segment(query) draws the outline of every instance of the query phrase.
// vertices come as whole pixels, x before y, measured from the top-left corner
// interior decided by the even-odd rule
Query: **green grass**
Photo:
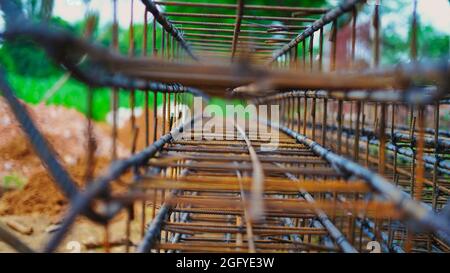
[[[16,173],[12,173],[3,177],[2,185],[1,186],[6,189],[22,189],[25,185],[27,183],[27,179],[22,176],[22,175]]]
[[[19,98],[30,104],[37,104],[41,102],[47,92],[59,79],[63,73],[44,78],[30,77],[14,74],[8,74],[8,80]],[[86,115],[87,105],[87,101],[88,87],[71,77],[47,102],[47,104],[60,105],[74,109]],[[99,88],[94,90],[94,105],[93,118],[98,121],[104,121],[111,108],[110,104],[111,100],[111,90],[107,88]],[[119,90],[119,107],[129,107],[129,91],[125,90]],[[210,104],[216,104],[225,110],[226,104],[238,104],[242,101],[236,100],[227,101],[217,98],[213,98]],[[136,106],[144,107],[144,93],[138,91],[136,94]],[[153,108],[153,94],[150,93],[149,105]],[[158,105],[162,104],[162,94],[158,94]]]
[[[45,96],[46,92],[58,81],[62,74],[44,78],[38,78],[26,77],[19,75],[9,74],[8,79],[15,91],[18,97],[28,103],[35,104],[40,103]],[[87,109],[87,98],[88,90],[87,86],[73,79],[69,79],[47,102],[47,104],[61,105],[66,107],[75,109],[80,112],[85,114]],[[94,105],[93,118],[98,121],[103,121],[110,110],[111,93],[110,89],[104,88],[94,89]],[[119,92],[119,107],[129,107],[129,91],[123,90]],[[144,106],[144,94],[141,92],[136,92],[136,106]],[[158,105],[162,100],[160,95],[158,98]],[[153,100],[150,94],[150,106]]]

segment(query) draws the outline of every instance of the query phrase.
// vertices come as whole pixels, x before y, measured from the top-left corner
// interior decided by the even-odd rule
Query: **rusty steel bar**
[[[366,252],[366,242],[379,241],[383,252],[448,252],[450,243],[449,201],[450,185],[446,178],[449,173],[450,136],[441,124],[449,94],[448,59],[434,63],[418,62],[418,27],[416,0],[413,9],[410,55],[411,64],[378,69],[381,58],[381,7],[378,0],[372,10],[373,50],[371,69],[358,69],[356,52],[358,4],[365,1],[349,0],[332,9],[260,5],[244,5],[243,0],[232,4],[141,0],[145,7],[142,57],[136,57],[134,15],[132,0],[127,55],[121,55],[118,49],[119,32],[116,0],[113,1],[112,49],[108,49],[45,23],[37,23],[26,18],[13,0],[0,1],[7,27],[1,37],[8,41],[24,38],[47,50],[49,56],[76,79],[87,85],[87,141],[93,137],[92,114],[95,107],[93,93],[95,87],[111,87],[113,119],[112,160],[117,158],[118,89],[129,93],[131,112],[129,134],[131,155],[111,163],[103,174],[95,178],[92,166],[86,169],[87,186],[83,193],[76,188],[63,190],[70,200],[68,212],[44,249],[49,252],[55,251],[77,217],[82,214],[103,225],[103,238],[88,247],[102,246],[105,252],[115,251],[115,247],[123,247],[126,252],[256,252]],[[195,122],[209,123],[211,119],[198,114],[191,120],[187,109],[194,110],[194,95],[205,98],[201,111],[207,104],[210,96],[241,99],[243,106],[267,106],[268,114],[279,114],[280,120],[262,117],[260,107],[256,110],[257,119],[248,118],[228,129],[229,120],[209,131]],[[56,158],[4,79],[0,79],[0,87],[31,142],[36,148],[43,161],[52,164],[49,168],[59,186],[72,188],[72,181],[54,175],[61,170]],[[339,54],[343,21],[348,25],[350,41],[348,67],[342,64]],[[139,102],[135,96],[138,90],[144,91],[145,134],[139,135],[135,109]],[[158,6],[211,8],[224,13],[159,12]],[[115,241],[111,220],[123,210],[125,217],[117,220],[125,225],[123,241]],[[19,242],[0,226],[0,238],[24,253],[33,250]],[[141,241],[130,243],[133,236],[132,220],[138,220]],[[91,166],[95,161],[93,144],[88,142],[86,154]],[[213,22],[182,21],[184,17],[218,19]],[[277,20],[291,23],[286,26],[248,20]],[[247,122],[266,130],[255,132],[244,126]],[[139,137],[145,137],[145,149],[136,150]],[[152,36],[152,54],[147,54],[149,30]],[[120,182],[123,191],[110,190],[114,181]],[[153,92],[153,116],[150,112],[149,92]],[[153,27],[149,29],[149,13],[154,14]],[[150,122],[153,122],[153,144],[150,140]],[[426,128],[433,111],[433,128]],[[269,16],[268,11],[277,11],[283,16]],[[324,72],[323,64],[329,64],[330,72]],[[265,11],[264,16],[257,15],[256,11]],[[191,62],[188,57],[203,61]],[[293,40],[285,35],[297,35]],[[323,43],[326,36],[331,43]]]
[[[211,34],[203,34],[199,33],[185,32],[185,36],[192,37],[198,37],[217,38],[224,38],[229,39],[233,41],[233,39],[234,35]],[[289,41],[289,39],[283,38],[275,38],[251,36],[240,36],[240,38],[244,40],[259,41],[276,41],[278,42]]]
[[[68,229],[72,225],[79,213],[85,210],[90,204],[93,198],[94,198],[103,192],[109,185],[111,183],[118,178],[131,167],[144,164],[159,151],[163,148],[165,144],[172,140],[178,134],[184,130],[184,128],[191,124],[191,122],[199,118],[194,116],[193,120],[181,125],[167,134],[163,136],[151,145],[140,152],[135,154],[128,158],[114,162],[109,168],[108,172],[102,176],[95,179],[86,190],[82,193],[77,194],[70,209],[61,225],[61,227],[52,237],[45,248],[43,252],[50,252],[54,251],[64,237]],[[116,213],[120,208],[121,207],[116,207]]]
[[[283,26],[275,25],[268,25],[252,23],[241,23],[241,27],[257,29],[266,29],[265,33],[269,33],[273,31],[275,32],[282,31],[293,30],[304,29],[308,28],[306,26],[284,25]],[[224,27],[230,27],[234,28],[235,23],[213,22],[205,22],[191,21],[171,20],[172,24],[183,25],[207,26]]]
[[[249,213],[250,221],[255,222],[253,221],[259,222],[264,212],[263,196],[264,186],[264,174],[262,166],[259,160],[254,148],[252,146],[251,142],[242,128],[236,123],[236,128],[238,132],[244,140],[247,146],[248,151],[251,158],[253,171],[252,176],[253,180],[252,183],[252,187],[250,199],[250,204]]]
[[[164,12],[163,15],[167,16],[182,17],[201,18],[224,19],[235,19],[235,15],[230,15],[214,13],[194,13],[172,12]],[[288,17],[266,16],[244,15],[242,17],[243,20],[275,20],[293,22],[301,22],[308,23],[315,22],[315,19],[309,18]]]
[[[345,13],[351,10],[356,5],[364,1],[365,0],[352,0],[348,1],[342,1],[338,7],[327,12],[321,19],[314,21],[312,25],[287,44],[277,51],[273,53],[272,59],[270,60],[269,64],[276,60],[279,57],[283,55],[288,52],[291,48],[295,46],[304,40],[316,31],[322,28],[327,24],[335,20],[340,16]]]
[[[244,12],[244,0],[238,0],[236,10],[236,17],[235,26],[233,32],[232,42],[231,51],[231,60],[233,61],[234,58],[236,53],[236,49],[238,44],[239,35],[241,30],[241,24]]]
[[[181,46],[192,59],[197,60],[198,60],[197,56],[194,55],[182,35],[179,31],[171,22],[167,20],[163,13],[160,13],[154,2],[155,1],[147,0],[141,0],[143,4],[144,4],[147,11],[152,13],[155,19],[154,20],[158,21],[159,24],[179,42]]]
[[[326,228],[335,242],[344,252],[349,253],[356,253],[357,251],[347,240],[343,234],[339,230],[331,221],[324,211],[318,209],[314,209],[317,215],[321,224]],[[309,193],[303,188],[300,191],[304,199],[308,202],[313,204],[316,202],[313,196]],[[290,179],[298,182],[298,179],[290,173],[286,173],[286,176]]]
[[[113,65],[118,72],[124,73],[130,65],[134,67],[142,67],[137,71],[126,71],[130,76],[141,77],[145,75],[147,79],[162,79],[172,82],[178,80],[178,82],[191,84],[195,82],[195,75],[183,73],[185,71],[192,73],[207,68],[209,72],[208,81],[203,81],[203,85],[210,82],[216,86],[228,85],[232,82],[248,83],[259,78],[255,74],[267,73],[273,78],[269,80],[273,85],[285,88],[299,86],[308,89],[322,88],[347,90],[351,89],[366,88],[370,89],[399,87],[404,88],[413,77],[420,75],[435,80],[440,84],[437,94],[421,101],[426,102],[437,96],[442,96],[448,82],[446,66],[412,65],[411,67],[405,66],[392,70],[367,72],[361,75],[356,75],[352,73],[338,75],[331,73],[314,73],[281,71],[277,72],[257,69],[253,73],[249,71],[250,76],[242,77],[232,72],[233,68],[221,65],[183,65],[170,63],[164,64],[158,61],[119,58],[107,53],[80,40],[75,40],[67,33],[58,33],[66,37],[59,40],[70,39],[72,45],[76,44],[88,51],[96,57],[108,62],[110,66]],[[28,34],[36,36],[37,41],[49,46],[49,40],[42,39],[46,36],[53,42],[57,41],[48,33],[41,33],[42,28],[26,25],[7,30],[4,37],[9,37]],[[65,65],[73,71],[74,76],[91,84],[99,84],[99,77],[93,78],[91,73],[85,73],[73,64],[64,61]],[[131,82],[125,79],[121,77],[105,80],[101,85],[117,85],[121,87]],[[162,69],[175,69],[176,74],[169,78],[169,74],[161,74]],[[141,74],[143,67],[154,70],[156,66],[159,71],[152,74],[148,72]],[[412,88],[408,98],[414,99],[419,90]],[[140,84],[134,89],[150,89],[138,81],[133,84]],[[214,79],[213,74],[220,75],[221,80]],[[387,73],[398,75],[394,78]],[[303,81],[297,81],[300,76]],[[55,42],[52,47],[56,46]],[[229,75],[227,80],[226,75]]]
[[[441,230],[450,233],[449,226],[435,215],[435,214],[419,203],[412,200],[405,194],[379,175],[369,170],[364,168],[353,162],[328,150],[306,137],[278,124],[273,124],[268,121],[268,124],[273,127],[277,128],[294,137],[300,142],[310,147],[316,153],[325,159],[334,164],[334,167],[353,173],[368,182],[370,186],[384,195],[395,203],[407,213],[411,217],[423,225],[435,229],[436,231]]]
[[[278,11],[299,12],[311,14],[318,14],[326,12],[329,9],[323,8],[297,7],[279,6],[271,5],[246,5],[249,10],[261,10]],[[175,6],[198,7],[217,8],[221,8],[236,9],[239,4],[229,4],[207,3],[202,3],[170,1],[154,1],[157,5],[171,6]]]
[[[271,32],[259,30],[245,30],[241,29],[239,33],[259,34],[268,35],[273,35],[274,33],[278,35],[296,35],[296,33],[294,32],[287,32],[282,30],[275,32]],[[179,28],[182,30],[194,31],[209,32],[215,32],[219,33],[222,32],[229,33],[233,33],[235,29],[222,29],[214,28],[216,29],[206,28],[201,28],[185,27],[183,26]]]
[[[36,252],[32,249],[26,244],[21,240],[9,231],[7,226],[0,222],[0,240],[10,246],[15,250],[22,253],[33,253]]]

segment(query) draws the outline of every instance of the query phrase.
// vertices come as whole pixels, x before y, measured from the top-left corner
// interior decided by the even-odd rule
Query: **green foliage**
[[[29,103],[35,104],[40,103],[47,91],[58,80],[61,75],[60,73],[55,73],[55,74],[45,78],[31,77],[13,74],[8,74],[8,79],[15,91],[18,97]],[[53,104],[62,105],[84,113],[86,112],[87,90],[86,86],[83,84],[71,79],[52,97],[48,101],[49,104]],[[108,112],[109,101],[108,92],[107,90],[100,89],[96,91],[94,98],[95,107],[94,118],[97,120],[103,120]]]
[[[22,189],[25,185],[27,182],[26,177],[25,179],[22,175],[15,173],[11,173],[11,174],[4,176],[2,182],[2,187],[9,190],[10,189]]]
[[[382,16],[398,16],[404,17],[404,25],[397,25],[393,23],[383,28],[382,39],[383,44],[382,53],[382,62],[387,65],[391,65],[401,62],[406,62],[410,60],[410,56],[411,40],[413,35],[411,27],[412,19],[412,14],[409,14],[412,10],[412,1],[404,0],[398,0],[396,1],[385,1],[382,7]],[[424,24],[421,20],[420,13],[417,16],[418,25],[417,34],[417,42],[418,46],[417,51],[417,55],[418,59],[435,59],[448,57],[450,50],[450,38],[448,34],[437,31],[433,26]],[[398,30],[406,27],[408,31],[407,35],[399,35]],[[401,13],[407,7],[411,8],[410,11]],[[399,15],[399,10],[401,14]]]
[[[209,13],[235,15],[236,13],[236,9],[226,8],[210,8],[196,7],[174,6],[166,6],[166,11],[171,12],[196,13],[204,14]],[[291,6],[295,7],[300,5],[298,0],[257,0],[255,1],[246,1],[245,4],[250,5],[282,6]],[[292,13],[287,11],[267,10],[256,10],[244,9],[244,15],[270,16],[285,17],[291,17]],[[322,7],[326,5],[327,0],[301,0],[301,6],[306,7]],[[199,18],[193,17],[191,18],[185,17],[179,20],[211,22],[218,22],[220,19],[207,18]],[[270,24],[275,22],[268,20],[256,20],[248,21],[244,20],[245,23],[249,23]],[[223,4],[236,4],[236,0],[222,0],[218,1],[214,1],[214,3]],[[235,17],[228,19],[221,19],[220,22],[227,23],[235,23]],[[204,0],[182,0],[179,2],[194,2],[205,3]],[[312,18],[318,18],[317,15],[312,15]]]
[[[23,75],[39,77],[45,77],[53,74],[57,71],[54,66],[47,56],[44,51],[28,40],[22,39],[5,43],[0,50],[0,59],[6,71],[19,73]]]
[[[231,14],[236,14],[236,10],[228,8],[209,8],[195,7],[173,6],[166,6],[167,11],[179,12],[198,13],[208,13]],[[299,0],[256,0],[254,1],[246,1],[245,4],[250,5],[280,6],[290,6],[294,7],[299,6]],[[252,14],[264,16],[276,16],[291,17],[291,13],[286,11],[266,10],[252,10],[246,9],[244,14]],[[322,7],[326,5],[327,0],[302,0],[300,6],[307,7]],[[214,3],[223,4],[236,4],[236,0],[221,0],[217,1],[212,2]],[[178,2],[194,2],[205,3],[204,0],[182,0]],[[200,22],[204,18],[197,18]]]
[[[51,18],[54,6],[54,0],[24,0],[20,1],[23,7],[25,7],[25,10],[27,14],[30,18],[35,18],[40,19],[47,20]]]
[[[94,39],[95,41],[108,48],[112,47],[112,26],[107,26],[94,34]],[[143,47],[144,25],[134,25],[134,46],[135,50],[134,55],[137,56],[143,56]],[[130,34],[129,29],[119,28],[119,51],[121,54],[128,55],[130,46],[129,40]],[[148,30],[148,43],[147,47],[148,51],[147,54],[151,55],[150,53],[152,49],[152,27],[153,26],[149,25]],[[156,47],[158,50],[161,46],[161,32],[158,24],[158,29],[156,33]]]
[[[45,96],[46,93],[61,76],[63,74],[58,74],[45,78],[27,77],[22,75],[8,74],[8,80],[16,92],[17,96],[27,102],[33,104],[40,103]],[[47,102],[49,104],[62,105],[68,108],[72,108],[84,114],[87,112],[87,100],[88,88],[83,84],[71,78],[67,83],[62,86]],[[111,91],[107,88],[99,88],[94,90],[94,106],[93,118],[98,121],[104,121],[111,108]],[[129,107],[130,103],[128,90],[119,90],[119,107]],[[137,91],[135,94],[136,103],[136,107],[144,107],[144,92]],[[149,94],[149,105],[153,108],[153,93]],[[163,99],[160,93],[157,99],[158,105],[162,104]]]
[[[23,75],[35,77],[47,77],[56,73],[59,69],[49,58],[43,49],[26,38],[21,38],[14,41],[5,41],[0,48],[0,61],[3,68],[10,73],[17,73]],[[76,32],[76,29],[60,18],[56,17],[51,19],[51,24],[63,28],[72,32]]]
[[[438,59],[449,55],[450,50],[450,39],[449,35],[437,31],[431,26],[420,26],[418,30],[418,59]],[[383,31],[383,64],[394,64],[400,62],[405,62],[409,60],[410,54],[410,41],[411,33],[408,34],[409,38],[405,39],[398,35],[390,26]]]
[[[48,91],[64,72],[61,67],[53,63],[42,49],[29,41],[23,39],[13,42],[5,42],[0,45],[0,66],[8,72],[8,76],[19,97],[30,103],[39,103]],[[419,44],[419,58],[435,58],[449,55],[449,36],[439,33],[430,26],[421,26],[418,34]],[[384,64],[392,64],[409,60],[409,39],[402,38],[397,34],[393,26],[387,26],[383,31],[383,40],[382,56]],[[81,112],[86,113],[87,89],[85,85],[71,78],[47,103],[62,105],[76,109]],[[94,119],[103,121],[110,108],[110,93],[108,89],[96,89],[94,99]],[[167,6],[165,10],[175,12],[204,13],[208,12],[235,15],[236,9],[221,9]],[[111,47],[112,35],[112,26],[108,25],[101,28],[95,28],[92,39],[105,47]],[[85,22],[70,24],[60,18],[52,17],[50,23],[82,36],[85,28]],[[32,18],[42,18],[40,0],[23,0],[24,8]],[[129,28],[120,28],[119,33],[119,50],[121,54],[129,55]],[[246,2],[246,4],[265,5],[275,5],[298,6],[299,0],[255,0]],[[135,25],[135,56],[142,56],[144,29],[143,25]],[[245,10],[245,14],[250,15],[291,17],[290,12],[275,11]],[[327,0],[302,0],[301,6],[321,7],[326,6]],[[186,18],[180,20],[199,21],[211,21],[229,23],[234,23],[234,18],[228,19]],[[126,108],[129,104],[128,91],[121,91],[119,98],[119,105]],[[152,49],[152,25],[150,24],[148,30],[148,46],[149,56]],[[156,39],[156,49],[161,49],[161,32],[159,24]],[[143,93],[136,92],[137,106],[142,106],[144,102]],[[275,23],[267,20],[244,20],[244,23],[253,22],[265,24]],[[213,3],[223,3],[236,4],[235,0],[217,0]],[[341,24],[348,23],[350,17],[340,20]],[[392,12],[401,7],[393,6],[392,11],[387,10],[384,12]],[[214,100],[213,102],[223,106],[223,101]],[[206,2],[203,0],[194,0],[198,2]],[[154,100],[150,95],[150,103]],[[319,18],[315,14],[312,18]],[[162,100],[159,96],[158,103]],[[47,5],[47,14],[49,10]]]
[[[420,28],[419,37],[419,56],[432,59],[441,58],[448,55],[450,51],[450,37],[449,35],[437,32],[432,26],[424,26]]]

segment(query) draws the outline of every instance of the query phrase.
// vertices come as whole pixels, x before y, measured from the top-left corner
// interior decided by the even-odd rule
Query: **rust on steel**
[[[233,59],[236,53],[237,44],[238,44],[239,35],[241,31],[241,25],[242,19],[244,12],[244,0],[238,0],[236,11],[236,19],[234,28],[233,33],[233,37],[231,51],[231,58]]]
[[[164,29],[178,41],[182,47],[188,54],[190,56],[194,59],[197,60],[197,58],[192,52],[182,35],[174,25],[169,21],[167,19],[158,9],[155,4],[154,1],[150,0],[141,0],[143,4],[144,4],[147,11],[152,13],[154,17]]]
[[[450,194],[450,134],[445,117],[450,100],[448,60],[444,57],[432,62],[422,61],[416,0],[411,3],[410,32],[412,37],[408,50],[411,62],[381,67],[383,58],[382,33],[383,6],[377,0],[373,6],[362,0],[340,1],[336,6],[314,7],[271,5],[253,5],[240,0],[230,4],[189,1],[130,1],[130,19],[127,54],[120,53],[117,1],[113,0],[112,48],[107,48],[86,38],[92,31],[92,22],[87,23],[86,36],[80,36],[28,18],[15,0],[3,0],[0,4],[6,23],[2,38],[6,40],[26,39],[45,49],[57,64],[76,80],[86,85],[87,107],[86,187],[82,192],[77,188],[50,145],[43,136],[3,75],[0,79],[1,92],[37,153],[69,202],[69,207],[59,227],[41,247],[30,247],[9,230],[11,226],[0,224],[0,239],[18,252],[57,252],[70,229],[80,228],[76,219],[81,215],[104,227],[96,242],[84,244],[86,248],[102,251],[149,252],[251,252],[367,252],[367,242],[379,242],[381,252],[450,252],[449,198]],[[93,96],[97,87],[105,87],[111,93],[113,120],[111,163],[98,177],[93,173],[94,155],[93,112],[98,105]],[[229,128],[230,118],[206,131],[198,122],[209,124],[213,119],[202,114],[213,97],[239,99],[243,107],[255,108],[256,112]],[[132,143],[129,156],[118,158],[118,112],[119,92],[129,94],[131,111],[128,136]],[[368,43],[361,41],[359,17],[368,12],[372,15],[370,27],[375,39],[367,46],[372,51],[371,64],[363,70],[358,67],[358,48]],[[138,45],[135,16],[139,12],[144,14],[143,43]],[[115,240],[111,223],[113,219],[124,224],[123,240]],[[343,65],[339,51],[340,45],[349,42],[347,65]],[[144,106],[145,124],[140,129],[136,109]],[[187,113],[194,108],[196,96],[203,99],[193,118]],[[348,42],[342,33],[347,26],[350,34]],[[246,127],[246,123],[258,126],[258,132]],[[111,190],[119,182],[123,191]],[[134,219],[139,225],[138,231],[131,227]],[[144,102],[136,98],[141,92]]]
[[[355,5],[364,1],[365,0],[352,0],[348,1],[344,1],[336,8],[327,12],[321,19],[314,21],[315,22],[290,42],[274,53],[272,59],[269,61],[272,62],[276,59],[284,54],[290,49],[298,44],[314,33],[316,31],[320,29],[325,25],[333,21],[344,13],[350,11]]]

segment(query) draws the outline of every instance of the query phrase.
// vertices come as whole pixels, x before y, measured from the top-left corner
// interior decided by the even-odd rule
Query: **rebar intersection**
[[[45,246],[44,252],[55,251],[80,213],[104,225],[108,235],[108,222],[121,212],[126,212],[125,251],[152,252],[367,252],[370,241],[378,242],[381,252],[449,252],[450,226],[448,207],[450,160],[448,131],[441,129],[442,107],[448,105],[448,59],[438,63],[417,63],[417,40],[411,40],[411,65],[380,69],[380,5],[373,5],[373,65],[364,71],[355,70],[358,10],[366,1],[344,1],[335,8],[312,8],[256,5],[240,0],[233,4],[141,0],[143,11],[131,10],[129,58],[118,54],[118,24],[114,21],[112,51],[59,30],[26,21],[11,21],[4,35],[6,39],[27,37],[53,53],[52,57],[92,90],[97,87],[111,87],[114,120],[112,138],[117,139],[118,92],[129,92],[131,109],[136,106],[135,93],[145,93],[145,128],[138,128],[132,111],[130,137],[133,141],[130,158],[117,159],[114,141],[111,166],[105,174],[92,180],[84,191],[77,190],[49,148],[42,144],[40,135],[3,78],[1,88],[21,125],[56,182],[71,200],[71,206],[60,228]],[[202,129],[187,130],[193,121],[209,119],[200,115],[186,121],[181,107],[194,107],[193,96],[201,96],[206,104],[210,96],[235,97],[246,100],[247,105],[280,107],[280,123],[259,118],[256,122],[267,133],[253,132],[239,126],[230,131],[224,126],[205,133]],[[338,21],[349,15],[351,19],[351,58],[349,67],[340,68],[337,62]],[[133,16],[134,12],[145,12],[143,58],[136,56]],[[0,238],[21,251],[30,251],[15,239],[0,226]],[[228,12],[220,13],[166,11],[161,7],[184,7]],[[139,221],[142,241],[130,242],[132,221]],[[112,194],[110,184],[127,179],[128,191]],[[15,8],[12,0],[0,3],[5,15]],[[144,137],[147,149],[136,151],[137,137]],[[290,16],[257,15],[261,12],[276,11]],[[262,149],[275,138],[279,141],[273,150]],[[413,13],[412,32],[417,32],[416,12]],[[73,61],[85,55],[87,66]],[[110,243],[106,235],[103,249],[110,251]],[[158,116],[158,97],[162,102],[162,114]],[[115,17],[117,21],[117,2],[113,1]],[[325,47],[329,47],[329,60],[325,56]],[[314,36],[319,36],[319,46],[315,45]],[[267,24],[268,20],[283,24]],[[429,128],[427,118],[434,121]],[[86,154],[94,154],[92,146]]]

